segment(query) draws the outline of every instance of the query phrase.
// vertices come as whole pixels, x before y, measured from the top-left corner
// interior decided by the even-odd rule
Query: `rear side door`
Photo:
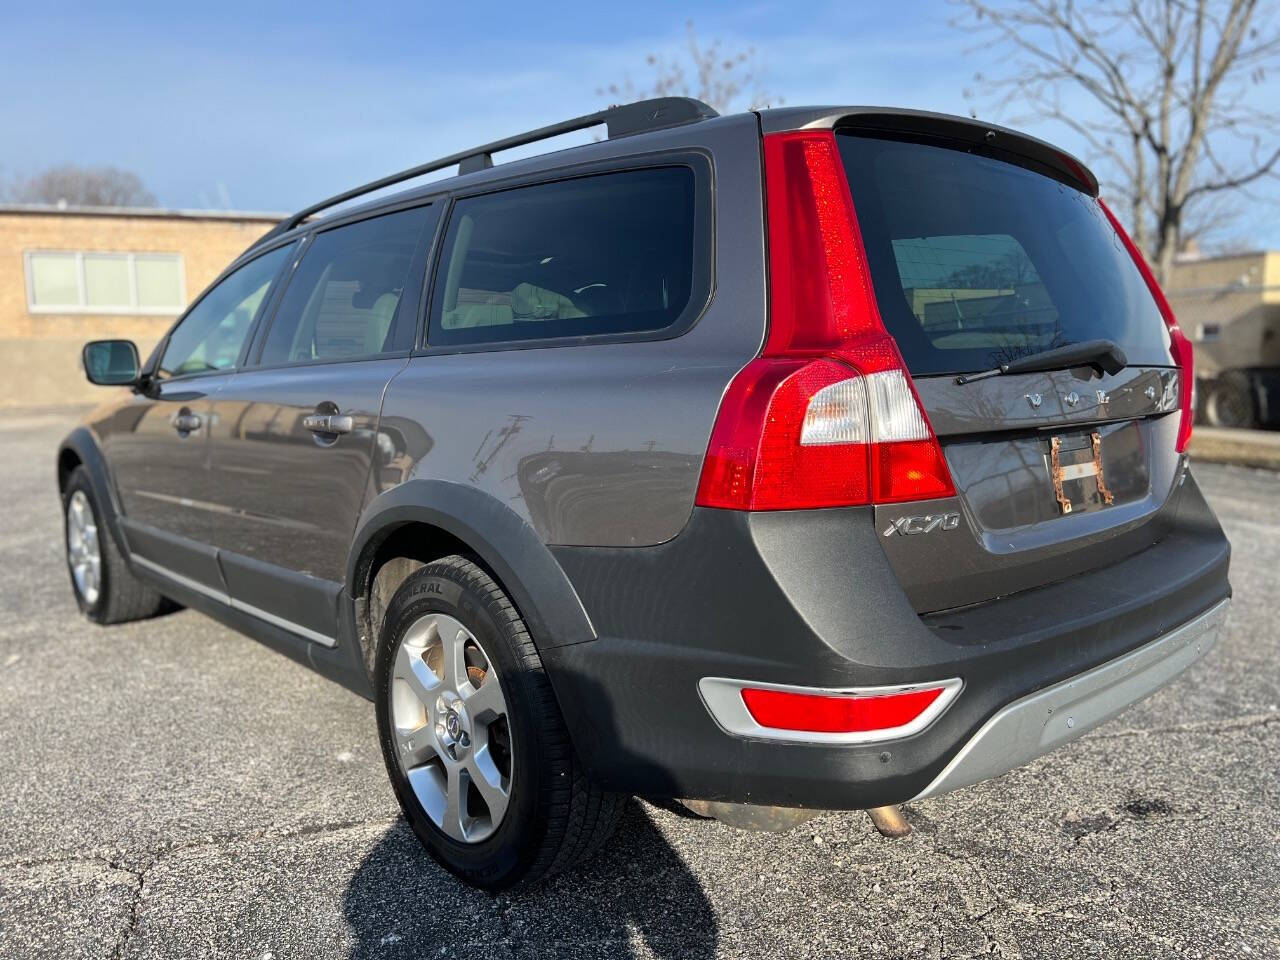
[[[253,362],[222,389],[215,400],[211,455],[216,515],[214,538],[229,595],[237,606],[311,640],[330,645],[336,642],[336,607],[354,526],[366,501],[371,468],[385,446],[378,438],[379,413],[385,386],[405,364],[416,338],[425,262],[437,210],[429,204],[323,228],[308,240],[272,318],[255,337]]]
[[[214,397],[228,383],[245,352],[253,322],[270,301],[273,285],[293,246],[284,245],[251,260],[213,285],[172,329],[155,359],[151,386],[114,414],[105,431],[105,449],[125,511],[122,521],[134,560],[207,590],[221,590],[221,584],[212,547],[214,520],[209,463],[209,439]]]

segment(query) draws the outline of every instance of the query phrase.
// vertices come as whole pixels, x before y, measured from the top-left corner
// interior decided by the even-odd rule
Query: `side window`
[[[166,377],[225,370],[234,366],[254,320],[263,303],[272,282],[294,247],[284,246],[259,257],[232,273],[206,294],[187,314],[171,334],[160,363],[159,373]]]
[[[676,324],[690,304],[695,280],[695,175],[682,165],[597,175],[524,187],[461,199],[454,205],[435,282],[428,342],[435,346],[658,331]]]
[[[429,207],[418,207],[327,230],[316,236],[293,274],[273,321],[259,362],[263,365],[373,356],[411,347],[416,317],[400,317],[399,307],[415,252],[429,216]]]

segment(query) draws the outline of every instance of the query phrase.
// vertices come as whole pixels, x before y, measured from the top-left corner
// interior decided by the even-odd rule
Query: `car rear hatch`
[[[1094,195],[1092,178],[1009,149],[1009,138],[933,135],[914,122],[912,131],[896,130],[881,117],[836,125],[836,136],[881,320],[896,343],[950,472],[955,496],[875,505],[877,528],[890,563],[916,609],[923,613],[981,602],[1107,566],[1150,546],[1166,534],[1174,518],[1187,429],[1181,421],[1191,378],[1167,305],[1110,214]],[[1056,369],[964,379],[1045,351],[1104,338],[1119,348],[1113,362],[1058,364]]]

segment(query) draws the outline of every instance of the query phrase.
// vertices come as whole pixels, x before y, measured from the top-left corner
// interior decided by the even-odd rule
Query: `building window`
[[[177,254],[29,251],[24,254],[29,311],[36,313],[95,313],[176,315],[186,306],[182,256]]]

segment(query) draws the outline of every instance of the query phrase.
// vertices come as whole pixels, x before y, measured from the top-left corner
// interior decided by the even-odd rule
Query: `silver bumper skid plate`
[[[988,720],[924,791],[916,796],[916,800],[961,788],[1006,773],[1078,737],[1165,685],[1214,647],[1226,618],[1230,600],[1224,600],[1198,616],[1130,653],[1008,704]]]

